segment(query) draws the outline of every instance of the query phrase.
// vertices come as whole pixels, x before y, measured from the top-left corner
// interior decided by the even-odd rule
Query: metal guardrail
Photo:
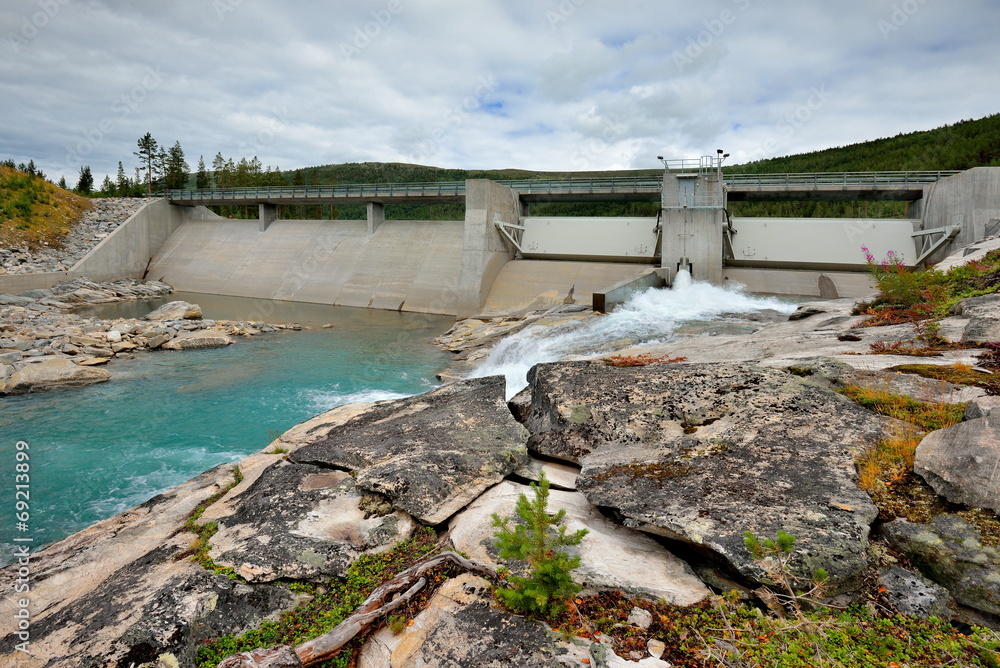
[[[927,184],[960,173],[959,171],[941,170],[937,171],[905,171],[859,172],[794,173],[776,174],[724,174],[723,179],[728,187],[737,186],[805,186],[811,185],[820,186],[902,186]]]
[[[524,194],[578,194],[634,192],[659,192],[662,188],[662,179],[658,177],[613,177],[605,178],[550,180],[526,180],[500,181],[496,182]]]
[[[444,196],[465,195],[465,182],[429,182],[425,183],[354,184],[318,186],[299,186],[283,187],[279,186],[244,188],[226,188],[199,190],[167,190],[167,199],[197,200],[201,199],[222,200],[255,200],[305,198],[349,197]]]
[[[195,201],[202,200],[255,200],[259,201],[306,198],[354,198],[459,196],[465,194],[465,181],[448,182],[394,183],[244,188],[227,188],[203,190],[168,190],[165,196],[171,200]],[[894,187],[927,184],[955,174],[959,171],[933,171],[793,173],[783,174],[722,174],[727,187],[850,186]],[[636,176],[553,180],[532,179],[500,181],[496,182],[523,194],[548,194],[653,193],[662,191],[662,181],[659,177]]]

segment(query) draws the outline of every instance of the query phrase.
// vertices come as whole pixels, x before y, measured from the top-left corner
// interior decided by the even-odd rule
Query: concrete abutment
[[[466,182],[466,213],[456,305],[458,318],[465,318],[479,313],[486,302],[495,279],[507,262],[514,258],[515,250],[495,226],[495,222],[517,223],[520,218],[521,206],[518,193],[510,188],[488,180],[473,179]]]

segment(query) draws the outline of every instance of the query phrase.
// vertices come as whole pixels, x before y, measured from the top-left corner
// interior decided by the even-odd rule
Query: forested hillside
[[[1000,166],[1000,113],[980,119],[963,121],[932,130],[915,132],[814,152],[752,162],[727,168],[728,173],[774,173],[797,172],[935,170],[961,170],[979,166]]]
[[[956,170],[980,166],[1000,166],[1000,113],[980,119],[963,121],[932,130],[915,132],[814,152],[726,166],[725,173],[783,173],[857,171]],[[473,171],[397,163],[349,163],[294,170],[285,173],[290,182],[306,184],[457,181],[472,178],[503,180],[533,178],[575,178],[635,175],[660,175],[659,169],[615,172],[539,172],[511,169]],[[737,216],[870,217],[904,217],[905,203],[880,201],[876,202],[799,202],[731,203],[730,214]],[[536,204],[531,206],[531,215],[622,216],[655,216],[658,206],[654,203],[610,203]],[[411,205],[387,208],[387,217],[398,219],[462,219],[462,208],[458,205],[439,205],[431,207]],[[340,207],[341,218],[364,218],[364,207]]]

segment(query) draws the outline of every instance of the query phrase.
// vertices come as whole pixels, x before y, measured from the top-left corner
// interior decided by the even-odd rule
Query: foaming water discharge
[[[676,338],[674,334],[678,327],[688,321],[711,319],[726,313],[746,313],[770,309],[790,314],[796,305],[773,298],[757,297],[745,293],[741,286],[721,288],[702,281],[694,281],[688,272],[681,270],[671,289],[651,289],[638,294],[606,316],[548,326],[531,326],[501,341],[470,377],[501,375],[506,377],[508,399],[527,385],[526,374],[534,364],[556,361],[571,355],[592,355],[610,352],[632,345],[667,342]]]

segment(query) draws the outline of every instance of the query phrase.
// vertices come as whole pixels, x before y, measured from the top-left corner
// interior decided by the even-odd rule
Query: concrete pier
[[[259,232],[265,232],[270,224],[274,222],[277,218],[277,204],[265,203],[259,203]]]
[[[385,208],[383,204],[378,202],[367,202],[367,212],[368,234],[372,235],[385,220]]]

